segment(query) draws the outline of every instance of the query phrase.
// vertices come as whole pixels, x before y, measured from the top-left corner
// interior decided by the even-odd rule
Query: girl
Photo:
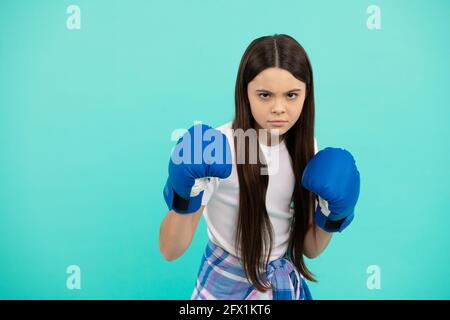
[[[246,50],[240,64],[235,89],[235,119],[215,129],[202,125],[193,126],[178,142],[169,164],[169,175],[164,191],[164,197],[170,210],[162,222],[160,232],[160,251],[169,262],[183,254],[190,244],[201,214],[206,218],[208,239],[191,299],[311,299],[306,280],[316,281],[305,264],[303,256],[315,258],[327,247],[333,232],[344,230],[353,219],[353,212],[359,193],[359,174],[351,154],[343,149],[327,148],[318,153],[314,133],[314,91],[312,70],[307,54],[299,43],[287,34],[261,37],[253,41]],[[179,155],[182,148],[184,161],[177,161],[173,155]],[[193,158],[201,152],[201,161],[193,164]],[[211,148],[214,141],[215,152],[205,155]],[[251,139],[257,130],[256,143],[251,143]],[[261,156],[255,162],[251,158],[256,154]],[[249,136],[250,143],[244,143]]]

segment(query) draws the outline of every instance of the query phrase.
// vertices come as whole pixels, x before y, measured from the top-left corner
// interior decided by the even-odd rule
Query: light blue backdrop
[[[234,85],[240,58],[251,40],[263,35],[286,33],[296,38],[308,51],[314,70],[316,98],[316,136],[320,147],[345,146],[354,154],[362,176],[361,194],[354,223],[346,232],[335,236],[326,251],[308,264],[320,281],[310,286],[315,299],[450,299],[449,269],[450,255],[449,89],[450,53],[448,33],[450,29],[450,1],[363,1],[240,1],[236,0],[144,1],[9,1],[1,2],[0,17],[0,299],[189,299],[207,237],[204,219],[200,224],[192,244],[182,257],[170,263],[161,258],[158,248],[159,225],[167,211],[162,196],[170,151],[173,146],[170,136],[176,128],[188,128],[197,119],[215,127],[231,120],[234,113]],[[73,264],[80,267],[82,289],[68,290],[66,269]],[[381,9],[381,30],[367,28],[367,7],[374,4]],[[367,288],[367,268],[373,264],[381,271],[381,289]],[[67,7],[76,4],[81,12],[81,29],[69,29]]]

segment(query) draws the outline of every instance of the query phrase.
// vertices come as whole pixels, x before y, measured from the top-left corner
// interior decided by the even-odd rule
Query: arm
[[[354,209],[359,196],[360,182],[360,176],[353,156],[347,150],[340,148],[326,148],[315,155],[308,163],[304,171],[302,178],[302,185],[308,190],[318,196],[318,201],[314,211],[314,215],[310,217],[310,225],[304,239],[304,254],[309,258],[317,257],[327,246],[331,238],[331,234],[335,232],[342,232],[352,222],[354,215]]]
[[[304,243],[304,255],[310,259],[315,258],[321,254],[328,245],[332,237],[332,233],[327,232],[318,227],[315,223],[312,223],[309,228],[305,236]]]
[[[184,253],[191,243],[201,216],[205,206],[201,206],[201,208],[196,212],[192,214],[179,214],[172,210],[169,211],[163,220],[160,227],[159,248],[162,255],[167,261],[171,261],[179,257]]]
[[[328,233],[341,232],[348,227],[354,217],[354,210],[359,196],[360,184],[360,175],[353,157],[347,150],[340,148],[333,148],[329,147],[318,152],[308,163],[303,173],[301,184],[308,190],[318,196],[318,205],[315,210],[314,219],[315,224]]]
[[[168,177],[162,193],[169,210],[160,227],[159,249],[165,259],[171,261],[182,255],[189,246],[204,208],[202,201],[205,188],[210,177],[225,179],[230,175],[232,170],[231,155],[231,150],[225,135],[221,132],[203,124],[196,124],[189,129],[179,140],[170,158],[168,170]],[[210,158],[204,151],[211,147],[211,137],[214,137],[213,151],[217,157]],[[183,156],[179,157],[182,151]]]

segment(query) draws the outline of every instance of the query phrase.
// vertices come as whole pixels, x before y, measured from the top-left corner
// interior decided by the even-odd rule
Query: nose
[[[271,112],[273,114],[277,114],[277,115],[285,113],[285,106],[281,103],[274,103],[276,104],[272,107]]]

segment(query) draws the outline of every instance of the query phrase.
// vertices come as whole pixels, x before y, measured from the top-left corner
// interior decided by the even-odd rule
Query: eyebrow
[[[272,94],[274,93],[268,90],[262,89],[258,89],[255,91],[260,92],[267,92]],[[294,88],[294,89],[287,91],[286,93],[294,92],[296,91],[300,91],[302,90],[298,88]]]

